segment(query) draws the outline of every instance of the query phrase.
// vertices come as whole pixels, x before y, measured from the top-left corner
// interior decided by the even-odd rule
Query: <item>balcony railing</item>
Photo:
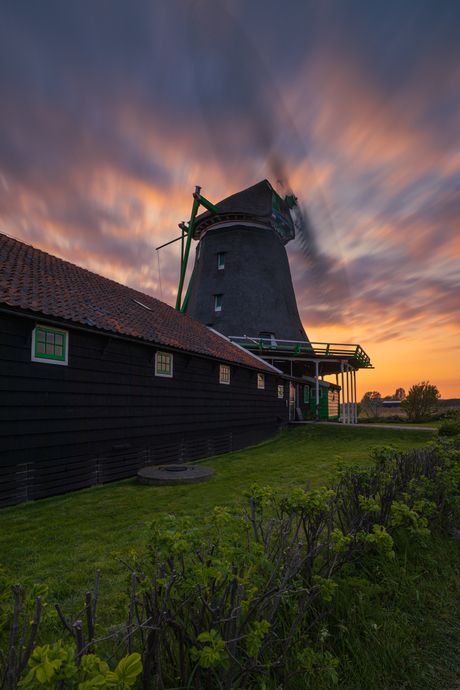
[[[280,340],[273,337],[263,337],[231,336],[229,340],[243,347],[260,355],[283,356],[317,359],[352,360],[361,368],[372,368],[370,358],[359,344],[328,343],[304,341],[298,341]]]

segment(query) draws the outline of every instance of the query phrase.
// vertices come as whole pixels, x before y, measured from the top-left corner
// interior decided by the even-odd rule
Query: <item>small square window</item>
[[[220,365],[220,383],[225,384],[230,384],[230,366],[226,365]]]
[[[310,387],[306,386],[304,388],[304,402],[307,403],[308,403],[310,398],[309,393],[309,388]]]
[[[264,389],[265,387],[265,375],[261,373],[258,373],[257,376],[257,388],[260,389]]]
[[[225,267],[225,254],[223,253],[219,253],[218,256],[218,269],[224,269]]]
[[[263,347],[276,347],[276,341],[273,333],[263,332],[259,333]]]
[[[284,387],[281,383],[279,386],[278,384],[278,398],[283,398],[284,396]]]
[[[222,307],[222,295],[215,295],[215,311],[221,311]]]
[[[32,333],[31,354],[31,360],[37,362],[64,365],[68,365],[68,332],[59,330],[45,326],[37,325]]]
[[[173,377],[173,355],[169,353],[157,352],[156,355],[156,359],[155,372],[156,376],[167,377]]]

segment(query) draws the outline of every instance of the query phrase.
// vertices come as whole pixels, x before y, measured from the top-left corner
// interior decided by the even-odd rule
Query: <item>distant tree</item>
[[[404,388],[400,387],[402,388],[397,388],[395,393],[393,397],[394,400],[401,400],[401,401],[405,399],[406,395]]]
[[[439,407],[439,403],[440,393],[435,385],[431,385],[428,381],[412,386],[406,398],[402,401],[401,406],[406,412],[409,419],[418,422],[424,417],[436,411]]]
[[[378,417],[382,409],[382,398],[380,393],[376,391],[370,391],[365,394],[361,400],[361,407],[365,414],[369,417]]]

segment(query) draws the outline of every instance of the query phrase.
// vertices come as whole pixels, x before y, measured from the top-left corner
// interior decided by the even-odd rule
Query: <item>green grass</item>
[[[213,481],[202,484],[172,487],[151,487],[140,485],[133,479],[0,510],[0,560],[8,573],[20,579],[28,575],[51,586],[50,602],[58,601],[69,616],[71,594],[83,607],[84,591],[93,589],[96,569],[101,568],[99,619],[104,628],[123,619],[115,604],[126,581],[126,571],[113,557],[113,551],[123,556],[133,549],[144,554],[148,540],[148,523],[157,512],[193,515],[198,524],[215,505],[243,506],[242,490],[255,482],[262,486],[269,484],[285,495],[295,486],[317,486],[326,482],[337,454],[352,463],[364,466],[369,464],[368,446],[393,444],[399,450],[426,445],[434,437],[430,432],[381,428],[306,425],[292,428],[253,448],[206,460],[216,471]],[[368,555],[360,566],[345,574],[347,578],[332,603],[333,613],[324,623],[325,647],[340,659],[338,687],[344,690],[458,689],[460,669],[459,633],[460,607],[460,541],[452,542],[441,536],[436,538],[424,549],[402,539],[394,562],[383,561],[380,557]],[[55,623],[54,634],[62,637],[62,630]],[[294,683],[291,690],[307,686]],[[311,688],[328,687],[319,683]]]
[[[0,510],[0,550],[2,564],[18,576],[31,575],[48,582],[59,596],[61,592],[67,594],[90,585],[97,567],[113,569],[111,552],[140,548],[145,544],[147,524],[156,512],[170,512],[203,517],[214,505],[229,505],[241,501],[241,491],[254,482],[275,487],[282,493],[287,493],[292,487],[310,485],[314,487],[326,481],[336,455],[341,455],[345,460],[362,465],[368,464],[368,445],[394,444],[400,450],[425,445],[431,440],[431,434],[415,431],[307,425],[302,427],[290,428],[255,447],[205,460],[216,470],[212,481],[203,484],[167,487],[151,487],[138,484],[135,478]]]
[[[351,570],[339,586],[332,615],[326,624],[329,636],[326,642],[328,650],[340,659],[340,688],[352,690],[435,690],[455,690],[459,689],[460,655],[458,640],[460,629],[460,543],[437,535],[424,547],[401,535],[396,541],[396,558],[392,563],[372,554],[365,556],[359,567]]]
[[[386,426],[404,426],[408,428],[418,428],[416,427],[438,429],[442,422],[443,421],[419,422],[409,422],[406,420],[386,422],[384,418],[376,418],[371,421],[367,421],[359,420],[359,423],[364,424],[374,424]]]
[[[199,521],[216,505],[238,505],[241,501],[241,491],[254,483],[276,487],[282,495],[297,486],[318,486],[326,481],[336,455],[363,466],[369,463],[368,446],[394,444],[399,450],[426,445],[433,436],[426,432],[334,426],[308,425],[289,429],[254,447],[206,460],[216,470],[212,481],[201,484],[167,487],[152,487],[138,484],[136,478],[0,510],[0,562],[13,577],[33,576],[37,582],[47,582],[52,598],[65,603],[74,594],[80,602],[87,590],[93,588],[96,570],[101,568],[101,612],[111,607],[124,583],[125,573],[114,557],[114,551],[122,556],[133,550],[143,552],[148,542],[148,523],[156,513],[167,512],[192,515]]]

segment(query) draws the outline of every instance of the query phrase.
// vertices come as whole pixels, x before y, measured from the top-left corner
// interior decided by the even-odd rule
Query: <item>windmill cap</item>
[[[215,205],[218,210],[217,215],[207,211],[196,217],[193,236],[195,240],[199,240],[203,233],[215,225],[234,221],[235,224],[243,224],[251,221],[265,226],[275,231],[282,242],[286,243],[295,237],[294,227],[290,212],[291,205],[287,199],[282,199],[266,179],[246,189],[236,193],[220,201]]]

